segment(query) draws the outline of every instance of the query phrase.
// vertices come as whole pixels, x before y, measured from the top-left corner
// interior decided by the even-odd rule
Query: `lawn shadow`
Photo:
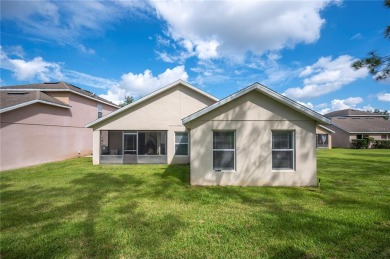
[[[23,258],[28,256],[47,258],[55,256],[92,258],[117,256],[118,250],[124,250],[120,240],[113,238],[124,232],[131,236],[127,245],[139,247],[138,251],[148,255],[149,251],[156,251],[165,241],[170,239],[183,224],[179,217],[173,214],[166,214],[157,218],[150,216],[138,206],[136,199],[150,196],[136,190],[145,184],[140,178],[129,174],[114,175],[109,173],[86,173],[71,181],[64,187],[56,188],[39,185],[34,185],[21,189],[1,189],[2,206],[6,206],[7,210],[2,217],[2,231],[6,232],[12,229],[20,229],[18,235],[7,238],[7,244],[3,245],[0,254],[2,258],[15,257]]]

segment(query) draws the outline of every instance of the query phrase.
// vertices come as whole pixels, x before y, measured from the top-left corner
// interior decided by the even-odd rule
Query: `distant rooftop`
[[[332,124],[350,133],[369,133],[373,132],[378,133],[390,133],[390,120],[386,120],[382,118],[378,117],[333,117],[332,120]]]
[[[37,90],[45,92],[46,91],[61,91],[61,90],[74,92],[87,97],[95,99],[98,101],[108,104],[115,107],[119,107],[117,105],[103,98],[102,98],[91,92],[80,88],[71,84],[70,84],[63,82],[47,82],[45,83],[33,84],[21,85],[9,86],[5,86],[0,88],[1,91],[7,91],[11,90],[18,91],[24,91],[22,90],[28,91]]]
[[[14,91],[0,91],[0,113],[15,109],[35,103],[43,103],[64,108],[70,108],[71,106],[60,101],[45,93],[38,90],[32,91]]]
[[[385,117],[386,115],[364,111],[352,109],[343,109],[345,110],[340,110],[328,113],[323,116],[325,116],[329,118],[336,117]]]

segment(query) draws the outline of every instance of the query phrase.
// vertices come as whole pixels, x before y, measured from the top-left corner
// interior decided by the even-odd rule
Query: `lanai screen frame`
[[[168,148],[168,130],[100,130],[100,145],[99,152],[100,164],[125,164],[129,163],[140,164],[167,164],[168,160],[167,154]],[[156,149],[155,154],[138,154],[144,152],[140,152],[140,134],[146,134],[149,133],[155,133],[159,138],[156,137]],[[124,154],[124,135],[136,134],[137,151],[130,160],[124,158],[130,156],[130,154]],[[121,149],[118,149],[118,145],[115,145],[114,148],[110,148],[110,132],[116,132],[117,134],[115,142],[119,142]],[[147,143],[143,143],[143,148],[146,148]],[[118,136],[120,132],[120,142]],[[150,135],[148,140],[150,139],[151,135]]]

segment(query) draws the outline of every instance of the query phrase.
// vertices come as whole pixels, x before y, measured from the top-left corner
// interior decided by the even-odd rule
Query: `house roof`
[[[298,112],[303,114],[316,121],[322,124],[330,124],[331,122],[329,119],[318,113],[290,99],[285,96],[278,93],[258,83],[255,83],[227,97],[212,105],[205,108],[186,117],[182,119],[183,124],[187,124],[189,122],[194,120],[199,117],[216,109],[252,91],[257,91],[272,99],[285,105]]]
[[[139,104],[144,102],[149,99],[166,91],[180,84],[181,85],[185,86],[214,101],[217,102],[218,100],[217,98],[201,90],[182,80],[178,80],[174,82],[149,94],[140,99],[121,108],[109,114],[87,124],[86,127],[91,127],[111,117],[121,113]]]
[[[322,125],[318,125],[318,127],[330,133],[334,133],[336,132]]]
[[[368,117],[366,116],[373,117],[385,117],[385,115],[377,113],[368,112],[359,110],[351,109],[346,109],[342,110],[335,111],[325,114],[325,116],[329,118],[336,117],[359,117],[363,116]]]
[[[30,84],[24,85],[8,86],[0,87],[0,91],[7,91],[11,90],[16,92],[19,91],[24,91],[22,92],[31,91],[52,92],[71,92],[82,96],[87,98],[92,99],[110,106],[118,108],[119,106],[105,99],[100,97],[95,94],[68,83],[62,82],[46,82],[48,83]]]
[[[68,109],[72,107],[38,90],[32,91],[15,91],[9,90],[7,91],[0,91],[0,113],[6,112],[12,110],[36,103],[41,103]]]
[[[336,117],[332,119],[332,124],[337,127],[349,133],[390,133],[390,120],[386,120],[382,118],[368,117],[360,117],[346,118]]]

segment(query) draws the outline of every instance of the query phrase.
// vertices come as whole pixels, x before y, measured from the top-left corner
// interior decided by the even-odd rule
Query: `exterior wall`
[[[191,157],[191,185],[220,185],[263,186],[312,186],[316,184],[316,122],[257,92],[251,92],[196,119],[187,125],[190,129]],[[236,130],[236,171],[217,172],[212,169],[213,162],[212,147],[213,130]],[[295,171],[284,171],[272,170],[272,130],[295,130]]]
[[[335,132],[335,133],[332,134],[332,147],[341,148],[350,148],[350,146],[349,133],[333,125],[328,125],[327,127]]]
[[[68,92],[45,92],[49,95],[62,102],[66,104],[69,104],[69,97],[70,93]]]
[[[87,123],[97,118],[97,102],[71,93],[65,94],[60,94],[61,98],[67,98],[72,109],[67,109],[44,104],[35,104],[0,114],[1,125],[0,132],[1,141],[0,156],[0,171],[71,158],[81,156],[92,154],[92,129],[84,128]],[[103,104],[103,114],[110,112],[116,108]]]
[[[214,103],[214,101],[205,96],[200,94],[185,86],[179,84],[155,96],[112,117],[107,119],[101,123],[94,126],[94,131],[98,132],[102,130],[128,130],[141,131],[145,130],[162,131],[167,131],[167,164],[184,164],[189,163],[189,156],[175,156],[175,132],[182,132],[186,130],[181,121],[181,119],[189,115]],[[99,164],[99,153],[96,148],[100,146],[100,138],[94,139],[94,147],[93,164]]]
[[[332,133],[325,130],[317,126],[316,129],[316,134],[327,134],[328,136],[328,149],[331,149],[332,147]],[[326,150],[326,147],[325,148]]]

